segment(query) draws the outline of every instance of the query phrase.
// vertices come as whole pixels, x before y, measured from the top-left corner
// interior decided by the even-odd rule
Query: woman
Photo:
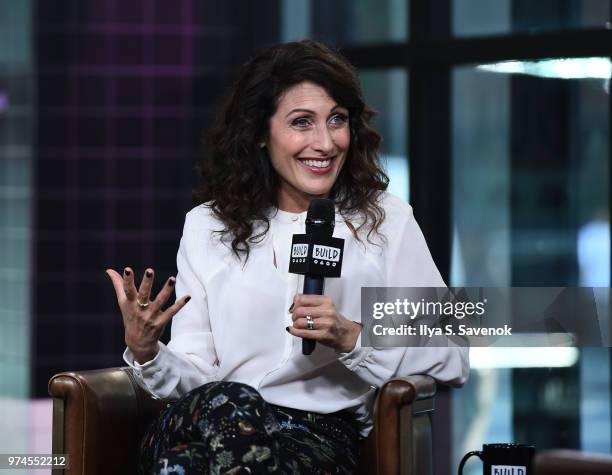
[[[139,377],[143,386],[157,398],[175,400],[152,426],[143,442],[142,460],[144,473],[355,473],[359,439],[371,429],[371,408],[377,387],[392,376],[424,373],[446,383],[461,384],[467,379],[467,352],[460,348],[360,348],[360,286],[444,286],[408,204],[385,192],[388,180],[381,169],[377,153],[380,137],[368,124],[373,114],[365,105],[354,67],[324,46],[311,40],[274,46],[247,62],[210,134],[210,157],[199,165],[203,184],[193,193],[197,205],[187,216],[177,259],[178,278],[170,277],[155,300],[149,300],[154,270],[148,269],[137,291],[132,269],[126,268],[123,276],[109,269],[124,319],[127,349],[123,357]],[[302,278],[287,271],[292,234],[304,232],[305,211],[314,197],[331,197],[336,205],[335,236],[345,239],[343,277],[326,281],[326,296],[300,295]],[[319,342],[311,356],[302,355],[300,337]],[[157,340],[172,318],[172,339],[167,346]],[[175,288],[179,299],[166,311],[160,309]]]

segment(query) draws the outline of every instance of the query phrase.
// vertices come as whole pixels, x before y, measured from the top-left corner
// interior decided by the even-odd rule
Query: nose
[[[319,153],[327,155],[332,153],[334,149],[335,145],[333,138],[327,126],[321,127],[316,127],[314,134],[312,145],[313,150]]]

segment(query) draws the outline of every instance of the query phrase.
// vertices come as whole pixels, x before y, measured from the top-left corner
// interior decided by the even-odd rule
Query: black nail
[[[169,279],[168,284],[171,287],[173,287],[175,283],[175,280],[173,279]]]
[[[289,334],[290,332],[289,327],[288,325],[285,329]]]
[[[290,313],[293,311],[294,307],[294,303],[292,303],[288,311]]]
[[[152,271],[146,271],[146,276],[147,278],[151,278],[153,274]]]
[[[185,303],[189,302],[191,299],[191,297],[189,296],[185,298]]]
[[[125,269],[124,272],[125,275],[127,276],[131,275],[131,271],[129,269]]]

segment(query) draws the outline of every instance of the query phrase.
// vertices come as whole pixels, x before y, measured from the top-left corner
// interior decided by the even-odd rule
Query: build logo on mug
[[[482,451],[473,451],[466,454],[462,459],[459,466],[459,475],[462,475],[464,465],[470,456],[476,455],[483,461],[483,475],[533,475],[532,463],[535,454],[535,450],[534,446],[519,444],[484,444]]]

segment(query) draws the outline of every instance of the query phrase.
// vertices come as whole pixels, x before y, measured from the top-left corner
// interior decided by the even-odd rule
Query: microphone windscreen
[[[309,205],[306,220],[306,233],[311,234],[329,237],[332,237],[335,224],[335,209],[333,201],[329,199],[312,199]]]
[[[335,220],[335,210],[333,201],[329,199],[319,199],[321,198],[311,200],[308,210],[307,215],[307,219],[319,221],[332,222],[332,224]]]

